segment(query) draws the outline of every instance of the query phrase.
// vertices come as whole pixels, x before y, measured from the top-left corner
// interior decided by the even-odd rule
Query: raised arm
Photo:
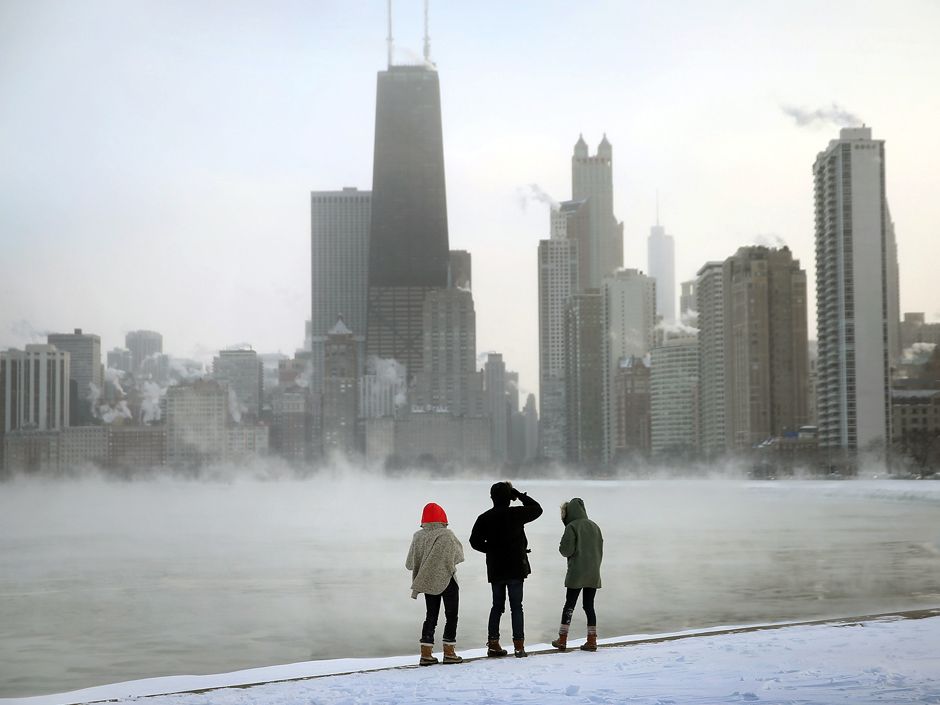
[[[522,502],[523,507],[517,507],[516,511],[524,513],[524,524],[535,520],[542,514],[543,510],[539,503],[528,495],[513,488],[513,499],[517,499]]]

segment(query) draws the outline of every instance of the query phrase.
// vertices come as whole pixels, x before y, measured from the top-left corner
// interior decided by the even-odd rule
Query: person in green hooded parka
[[[582,498],[574,498],[561,506],[561,516],[565,528],[559,547],[560,554],[567,558],[568,567],[565,582],[567,592],[557,640],[552,641],[552,645],[560,649],[565,649],[571,620],[579,595],[583,592],[582,606],[587,617],[587,641],[580,649],[587,651],[596,651],[597,645],[596,617],[594,603],[596,592],[601,586],[600,568],[603,555],[603,537],[599,526],[589,519]]]

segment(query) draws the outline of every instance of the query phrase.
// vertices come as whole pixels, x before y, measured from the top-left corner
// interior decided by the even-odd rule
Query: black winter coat
[[[494,507],[480,515],[474,524],[469,541],[472,548],[486,554],[487,574],[488,583],[526,578],[531,573],[527,556],[527,538],[524,531],[524,524],[533,521],[541,515],[543,510],[537,501],[522,493],[518,497],[524,506],[504,506]]]

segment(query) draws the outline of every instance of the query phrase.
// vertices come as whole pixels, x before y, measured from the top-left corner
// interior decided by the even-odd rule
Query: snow
[[[302,703],[321,705],[402,705],[413,703],[491,704],[509,702],[520,705],[629,703],[640,705],[669,705],[747,702],[785,704],[940,703],[940,616],[918,619],[882,618],[853,623],[806,624],[731,633],[719,630],[654,637],[647,635],[601,639],[599,644],[645,641],[623,646],[608,646],[590,654],[576,649],[567,653],[533,654],[529,659],[482,659],[459,665],[414,667],[418,654],[380,659],[344,659],[284,665],[216,675],[158,678],[86,689],[65,694],[0,701],[0,705],[59,705],[105,699],[123,703],[145,695],[274,681],[284,682],[147,698],[146,705],[274,705]],[[465,658],[483,656],[483,649],[459,651]],[[531,652],[547,648],[546,644],[530,645]],[[583,641],[573,640],[568,645],[576,647]]]

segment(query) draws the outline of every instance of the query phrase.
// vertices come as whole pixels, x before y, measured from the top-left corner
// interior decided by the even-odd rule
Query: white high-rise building
[[[698,444],[698,370],[699,366],[698,341],[695,334],[669,338],[660,346],[651,351],[650,380],[650,422],[651,452],[653,456],[689,456],[697,450]]]
[[[726,386],[728,358],[726,349],[725,316],[724,262],[708,262],[699,270],[695,285],[696,306],[698,310],[699,380],[699,441],[703,453],[708,457],[724,454],[731,448],[729,399]]]
[[[604,461],[609,462],[613,455],[614,432],[613,425],[616,413],[613,396],[614,379],[621,361],[632,356],[643,357],[652,349],[655,323],[655,281],[638,270],[624,269],[604,278],[601,288],[602,302],[602,328],[606,333],[606,340],[602,347],[604,376],[602,400],[604,439]]]
[[[0,436],[13,431],[26,430],[45,431],[60,430],[70,425],[69,409],[70,403],[70,352],[58,350],[54,345],[29,344],[24,351],[13,349],[0,353]]]
[[[613,209],[612,160],[612,148],[605,134],[597,149],[596,156],[589,156],[588,147],[581,135],[575,146],[572,161],[572,198],[576,201],[587,199],[590,232],[587,262],[588,278],[579,282],[582,288],[598,288],[603,278],[615,272],[623,266],[623,224],[617,222]]]
[[[220,351],[219,355],[213,359],[213,378],[227,383],[231,417],[237,423],[244,421],[256,421],[260,418],[263,399],[263,364],[256,351],[250,349],[234,349]]]
[[[855,451],[875,448],[891,440],[891,366],[898,325],[896,244],[885,193],[885,141],[872,139],[870,127],[842,128],[839,138],[818,155],[813,168],[814,176],[818,353],[817,382],[817,409],[820,447]]]
[[[312,279],[311,338],[315,376],[314,389],[318,391],[323,372],[325,338],[335,324],[338,316],[342,316],[346,326],[352,331],[359,345],[358,358],[361,368],[365,358],[364,342],[367,323],[368,267],[372,196],[370,192],[347,187],[339,191],[319,191],[311,193],[311,263]]]
[[[540,394],[540,425],[542,454],[547,458],[562,461],[566,459],[566,440],[567,436],[565,379],[566,367],[565,327],[567,307],[570,297],[578,292],[579,286],[578,240],[566,238],[557,228],[553,228],[552,239],[540,241],[538,250]]]
[[[673,236],[665,233],[665,228],[658,224],[651,227],[650,234],[647,241],[648,249],[648,274],[656,280],[656,312],[666,323],[673,323],[676,319],[675,247]]]

